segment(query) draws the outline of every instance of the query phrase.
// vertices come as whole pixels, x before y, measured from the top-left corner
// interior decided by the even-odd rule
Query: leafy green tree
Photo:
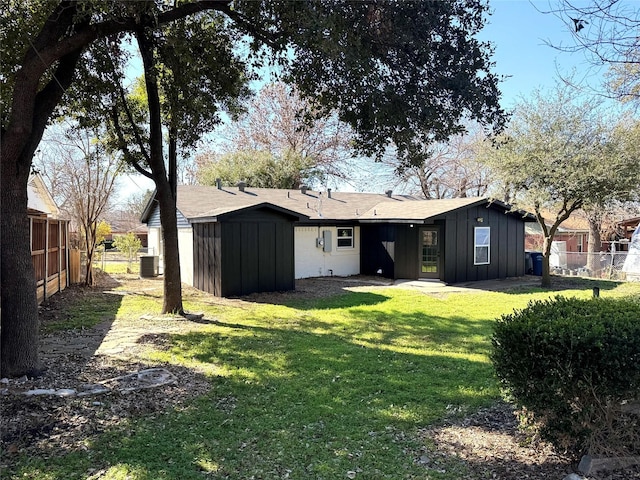
[[[552,92],[535,91],[529,100],[523,99],[516,106],[507,131],[494,140],[499,148],[490,147],[484,150],[483,158],[505,185],[505,190],[511,192],[510,203],[520,208],[533,209],[543,233],[543,286],[550,286],[549,257],[553,238],[558,228],[574,211],[592,205],[601,205],[608,200],[628,198],[640,182],[640,166],[636,159],[630,158],[624,145],[617,136],[615,125],[592,98],[579,98],[574,90],[566,86],[559,86]],[[551,218],[545,218],[545,212],[551,212]]]
[[[11,376],[37,372],[41,368],[38,357],[38,314],[33,269],[30,256],[29,227],[26,221],[27,203],[27,182],[33,157],[47,125],[63,103],[63,96],[72,84],[78,67],[83,63],[83,52],[97,40],[118,35],[135,29],[142,15],[153,12],[157,23],[161,25],[189,15],[216,7],[228,9],[227,2],[191,2],[172,7],[164,2],[139,2],[117,1],[113,2],[60,0],[7,0],[1,10],[0,44],[13,46],[4,50],[0,58],[1,121],[0,142],[0,301],[4,309],[1,321],[0,370],[3,375]]]
[[[199,17],[193,19],[177,21],[161,30],[154,29],[152,19],[148,19],[148,25],[139,27],[135,34],[143,62],[144,78],[144,96],[132,107],[141,112],[143,104],[146,110],[141,121],[147,129],[144,133],[140,122],[130,113],[126,116],[127,125],[119,121],[120,113],[113,109],[111,117],[118,147],[124,154],[127,161],[137,170],[153,180],[156,186],[156,199],[159,205],[165,253],[164,258],[164,290],[163,313],[183,313],[176,210],[178,149],[185,150],[192,147],[206,131],[210,131],[220,121],[219,112],[225,107],[232,115],[238,108],[237,100],[247,94],[245,83],[243,64],[235,58],[231,50],[231,40],[225,32],[220,31],[224,25],[219,18]],[[140,156],[130,150],[126,131],[132,132]],[[122,93],[120,105],[125,112],[131,112],[131,103]],[[165,165],[163,126],[168,136],[168,161]],[[219,65],[225,65],[226,69],[211,70]]]
[[[249,186],[259,188],[273,188],[296,189],[316,176],[313,172],[314,161],[308,157],[302,157],[291,152],[284,152],[284,157],[274,157],[271,153],[264,151],[238,151],[218,156],[210,154],[199,156],[198,182],[203,185],[216,185],[218,179],[225,185],[235,185],[242,180]]]
[[[295,84],[303,97],[313,101],[319,115],[336,111],[339,119],[354,128],[355,145],[363,154],[380,155],[388,143],[393,141],[402,157],[410,158],[415,145],[444,140],[464,130],[463,118],[468,117],[499,129],[505,117],[499,105],[498,79],[490,72],[492,47],[475,38],[485,21],[486,3],[479,0],[392,2],[386,0],[309,2],[229,0],[167,2],[159,0],[131,1],[10,0],[3,14],[2,43],[13,47],[11,52],[0,57],[0,77],[2,92],[2,132],[0,146],[0,192],[2,280],[2,303],[3,307],[1,367],[4,375],[17,375],[37,369],[37,312],[28,240],[26,185],[32,159],[48,122],[66,100],[62,97],[72,84],[79,66],[91,61],[87,47],[100,44],[115,51],[126,32],[135,34],[141,46],[149,108],[151,174],[156,183],[163,225],[171,237],[167,248],[174,250],[173,230],[175,198],[172,159],[168,170],[163,166],[162,126],[157,64],[148,54],[161,47],[163,27],[182,18],[210,16],[220,28],[212,29],[208,40],[225,44],[225,51],[251,53],[244,63],[249,79],[252,69],[269,62],[278,67],[285,82]],[[197,43],[180,59],[193,67],[201,61]],[[230,63],[219,63],[211,73],[223,79]],[[176,71],[176,76],[189,73],[188,68]],[[175,46],[190,43],[188,35]],[[179,297],[173,297],[169,308],[175,307]]]
[[[113,244],[115,248],[116,248],[127,255],[128,264],[127,269],[127,273],[132,273],[132,262],[138,252],[142,246],[142,241],[132,232],[130,232],[125,235],[117,235],[114,240]]]
[[[607,216],[627,203],[635,201],[640,197],[640,122],[628,116],[624,116],[614,122],[611,132],[610,145],[602,159],[604,164],[608,164],[613,155],[630,167],[619,171],[615,165],[609,165],[610,170],[601,174],[608,176],[612,181],[617,182],[620,188],[616,195],[607,195],[603,192],[588,199],[583,206],[589,224],[588,259],[588,268],[593,273],[597,273],[601,268],[596,252],[600,252],[602,248],[602,237],[601,233],[606,226]]]

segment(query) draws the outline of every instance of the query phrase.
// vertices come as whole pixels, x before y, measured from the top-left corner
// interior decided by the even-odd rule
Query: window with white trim
[[[490,263],[490,227],[474,227],[474,265],[485,265]]]
[[[353,228],[349,227],[350,228],[337,228],[337,248],[353,248],[354,244],[353,239]]]

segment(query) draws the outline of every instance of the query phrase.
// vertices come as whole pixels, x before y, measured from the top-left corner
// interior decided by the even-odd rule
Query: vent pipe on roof
[[[385,193],[390,199],[392,196],[392,190],[386,190]]]
[[[301,190],[302,194],[306,194],[307,190],[308,190],[308,186],[304,185],[301,185],[300,188],[300,192]]]
[[[246,183],[247,182],[241,181],[237,183],[237,186],[240,192],[244,192],[245,191]]]
[[[331,188],[327,188],[327,196],[328,198],[332,198],[331,195]]]
[[[217,189],[221,190],[222,188],[222,182],[221,178],[216,178],[215,184],[216,182]]]

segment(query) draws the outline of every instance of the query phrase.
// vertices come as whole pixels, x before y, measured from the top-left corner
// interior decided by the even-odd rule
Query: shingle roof
[[[418,201],[417,197],[405,195],[393,195],[346,192],[330,192],[319,192],[307,190],[305,194],[299,190],[252,188],[246,187],[244,193],[236,188],[227,187],[221,188],[207,186],[178,186],[177,207],[186,218],[191,220],[206,217],[213,217],[266,203],[297,213],[314,221],[323,220],[356,220],[379,203],[400,203],[405,205]]]
[[[293,215],[299,215],[302,222],[344,221],[381,222],[418,222],[431,218],[465,207],[495,202],[487,198],[465,198],[434,200],[427,200],[409,195],[400,195],[347,192],[324,192],[281,189],[252,188],[247,187],[242,191],[236,187],[194,186],[178,186],[177,199],[177,208],[186,219],[193,222],[214,220],[218,217],[237,211],[265,206],[278,209]],[[510,208],[497,200],[495,204],[506,211]],[[147,221],[150,210],[149,206],[143,217],[143,222]],[[532,220],[527,217],[526,221]]]
[[[476,197],[474,198],[462,198],[431,200],[420,200],[404,203],[382,202],[372,208],[359,218],[360,221],[413,221],[417,222],[425,219],[434,217],[465,207],[473,205],[487,203],[489,199]]]

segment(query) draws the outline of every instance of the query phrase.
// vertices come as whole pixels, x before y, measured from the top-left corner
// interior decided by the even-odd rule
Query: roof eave
[[[426,218],[419,218],[421,219],[416,218],[412,219],[404,218],[375,218],[359,219],[359,223],[383,223],[406,224],[426,224],[427,220],[431,220],[432,218],[431,216]]]
[[[145,224],[148,223],[149,218],[151,215],[155,206],[157,190],[154,190],[147,203],[147,204],[140,217],[140,221]]]

